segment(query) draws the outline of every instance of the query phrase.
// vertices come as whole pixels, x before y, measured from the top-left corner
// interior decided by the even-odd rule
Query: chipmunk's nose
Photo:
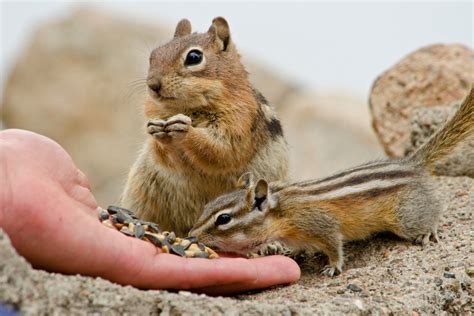
[[[159,80],[154,80],[152,81],[148,81],[148,83],[147,83],[149,88],[153,91],[157,93],[159,93],[161,86],[161,84]]]

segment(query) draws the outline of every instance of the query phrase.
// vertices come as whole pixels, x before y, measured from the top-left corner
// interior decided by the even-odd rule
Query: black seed
[[[107,211],[103,210],[101,211],[100,211],[99,215],[99,219],[102,221],[109,219],[109,213]]]
[[[444,272],[443,275],[443,277],[448,278],[455,278],[455,274],[450,272]]]
[[[128,214],[128,215],[136,218],[135,214],[131,211],[127,209],[120,207],[112,205],[111,205],[107,207],[107,211],[111,214],[120,213],[124,213]]]
[[[161,230],[157,224],[152,222],[145,221],[141,221],[139,222],[143,225],[147,225],[150,232],[159,233],[161,232]]]
[[[173,254],[175,254],[184,257],[186,256],[185,249],[180,245],[171,245],[170,249],[170,253]]]
[[[128,214],[123,212],[119,212],[115,214],[116,218],[118,223],[127,224],[127,225],[133,222],[133,218]]]
[[[136,238],[142,239],[144,236],[145,232],[144,228],[141,224],[137,224],[134,226],[134,230],[133,232]]]
[[[120,232],[128,236],[134,236],[133,232],[131,231],[126,227],[122,227],[120,230]]]
[[[167,235],[166,240],[171,244],[173,244],[176,240],[176,236],[174,232],[171,232]]]
[[[159,238],[154,235],[147,233],[146,232],[144,236],[155,246],[161,248],[163,244],[163,243]]]
[[[362,290],[361,288],[354,284],[349,284],[347,287],[347,289],[351,290],[353,292],[361,292]]]
[[[118,223],[118,222],[116,214],[112,214],[114,215],[111,215],[110,219],[112,224],[114,225]]]

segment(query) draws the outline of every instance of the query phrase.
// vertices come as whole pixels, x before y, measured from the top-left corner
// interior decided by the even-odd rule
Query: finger
[[[205,293],[209,295],[229,295],[245,291],[266,288],[273,285],[277,285],[290,284],[296,282],[300,277],[300,270],[297,264],[289,258],[280,256],[270,256],[268,257],[260,258],[251,260],[257,265],[258,279],[252,282],[246,281],[229,284],[222,284],[195,289],[196,292]]]
[[[155,255],[155,260],[145,265],[135,280],[141,279],[136,286],[147,288],[186,289],[196,289],[219,292],[232,292],[267,287],[271,285],[291,283],[298,280],[300,273],[298,265],[289,258],[281,256],[274,256],[255,259],[233,258],[222,258],[213,260],[193,258],[183,258],[166,254]]]
[[[77,181],[79,185],[84,187],[90,190],[91,190],[91,186],[89,181],[85,174],[79,169],[76,169],[77,177]]]

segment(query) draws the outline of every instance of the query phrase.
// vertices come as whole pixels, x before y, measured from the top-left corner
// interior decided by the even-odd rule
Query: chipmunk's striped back
[[[374,197],[385,193],[389,193],[415,181],[419,176],[419,172],[412,166],[400,161],[380,161],[368,163],[358,167],[341,172],[323,179],[298,182],[284,188],[284,192],[279,192],[297,199],[310,200],[328,200],[346,198],[344,197],[352,198],[356,196],[361,196]],[[279,191],[277,187],[275,191]]]

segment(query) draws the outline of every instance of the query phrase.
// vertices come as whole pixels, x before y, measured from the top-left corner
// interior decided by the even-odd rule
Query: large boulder
[[[7,81],[2,102],[4,118],[4,127],[28,129],[45,135],[57,141],[69,152],[78,166],[90,178],[95,196],[101,205],[116,203],[128,172],[146,135],[142,113],[148,58],[151,49],[170,40],[173,33],[173,27],[144,24],[100,12],[81,9],[62,19],[39,26],[26,48],[19,57]],[[369,116],[364,102],[350,96],[324,93],[313,94],[284,78],[242,52],[253,83],[280,112],[291,149],[291,170],[296,179],[320,176],[345,166],[379,155],[380,151],[368,123]],[[348,111],[358,115],[347,115]]]
[[[474,52],[471,48],[453,43],[452,45],[433,45],[422,48],[410,54],[377,78],[373,85],[370,95],[369,101],[373,119],[372,124],[375,131],[387,154],[392,157],[403,157],[410,140],[410,118],[413,110],[420,107],[449,106],[465,97],[474,81]]]
[[[412,114],[410,129],[411,131],[410,140],[406,145],[405,152],[407,156],[412,153],[429,139],[438,129],[442,127],[445,123],[456,111],[459,107],[459,104],[453,106],[445,107],[419,108],[414,110]],[[474,178],[474,137],[468,139],[457,146],[450,155],[439,161],[435,164],[435,171],[437,175],[462,176],[469,176]]]

